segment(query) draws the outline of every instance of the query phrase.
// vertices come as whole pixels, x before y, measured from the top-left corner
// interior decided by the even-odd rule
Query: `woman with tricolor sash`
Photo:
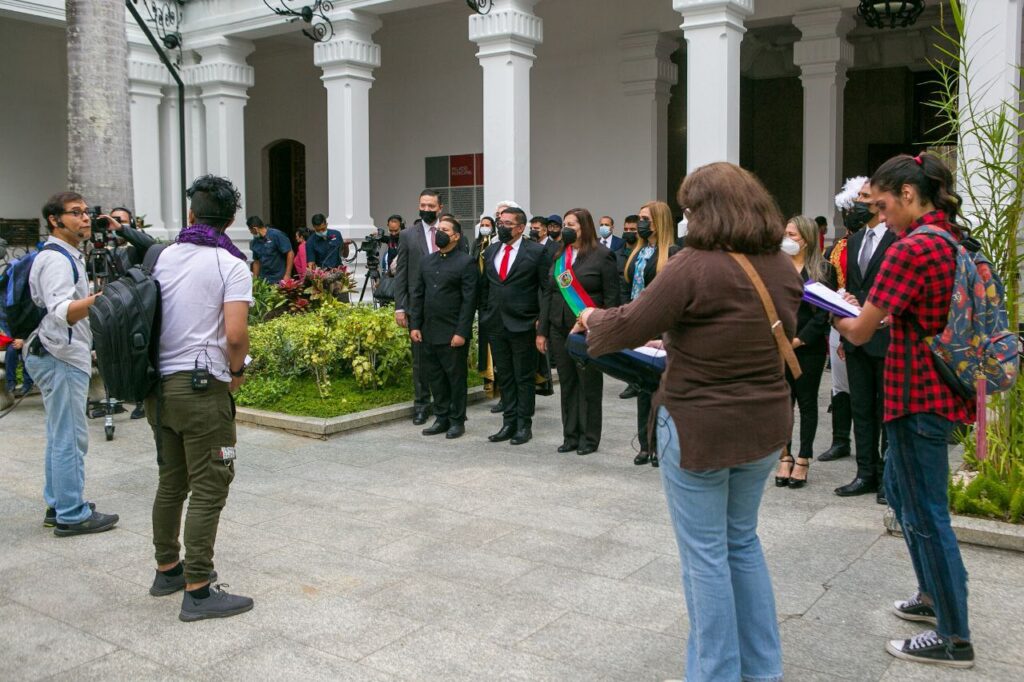
[[[587,307],[609,308],[620,305],[618,275],[615,255],[599,242],[592,216],[587,209],[576,208],[564,214],[561,245],[555,254],[553,265],[542,292],[537,345],[539,353],[545,353],[549,344],[558,374],[563,432],[563,443],[557,450],[561,453],[576,451],[578,455],[587,455],[596,451],[600,443],[603,417],[602,412],[603,375],[593,364],[581,369],[567,352],[567,338],[580,312]]]
[[[650,201],[637,212],[640,219],[637,226],[638,239],[626,262],[623,274],[630,296],[623,304],[636,299],[652,282],[668,260],[670,254],[669,250],[675,243],[675,222],[668,204],[660,201]],[[652,397],[652,393],[637,390],[637,429],[639,452],[634,459],[634,464],[658,466],[658,460],[654,453],[654,444],[649,436],[648,427]]]

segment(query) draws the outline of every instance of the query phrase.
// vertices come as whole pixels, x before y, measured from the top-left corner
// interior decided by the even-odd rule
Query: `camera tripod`
[[[86,267],[92,290],[96,292],[101,291],[104,285],[117,279],[125,274],[122,265],[106,245],[106,240],[94,242],[87,256]],[[100,400],[92,400],[87,403],[87,416],[91,419],[104,418],[105,439],[109,442],[113,440],[116,428],[113,421],[113,415],[126,412],[122,402],[111,398],[105,384],[104,387],[104,398]]]

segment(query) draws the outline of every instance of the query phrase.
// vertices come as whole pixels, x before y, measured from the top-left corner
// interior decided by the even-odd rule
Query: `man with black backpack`
[[[160,289],[160,318],[158,348],[159,389],[146,399],[146,415],[155,432],[159,469],[159,483],[153,507],[153,537],[157,570],[150,594],[161,597],[185,589],[179,617],[184,622],[237,615],[253,608],[253,599],[228,593],[219,585],[210,585],[216,577],[212,561],[220,513],[226,501],[234,473],[236,434],[232,393],[242,384],[249,343],[247,317],[252,298],[252,282],[245,257],[225,234],[239,206],[241,196],[229,180],[209,175],[198,178],[186,192],[190,199],[189,226],[179,234],[174,244],[157,252],[151,249],[146,260]],[[179,536],[184,500],[189,499],[184,526],[185,561],[181,561]]]
[[[65,191],[52,196],[41,209],[51,236],[31,263],[28,279],[31,301],[46,312],[26,340],[25,365],[42,391],[46,418],[45,486],[44,497],[47,506],[43,526],[54,527],[54,535],[67,536],[100,532],[112,529],[119,520],[118,515],[97,512],[94,505],[84,499],[84,458],[88,445],[86,405],[92,366],[92,335],[87,315],[99,292],[90,295],[84,257],[78,246],[91,236],[91,220],[86,202],[80,194]]]

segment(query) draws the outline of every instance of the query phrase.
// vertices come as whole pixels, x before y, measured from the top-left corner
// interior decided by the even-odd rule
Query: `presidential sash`
[[[572,247],[567,245],[564,250],[563,256],[555,261],[554,276],[563,297],[573,314],[577,316],[587,307],[596,307],[592,299],[575,276],[572,266]]]

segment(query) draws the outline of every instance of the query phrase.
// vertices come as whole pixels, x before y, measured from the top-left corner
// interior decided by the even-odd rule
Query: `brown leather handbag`
[[[732,252],[728,254],[740,265],[751,281],[759,295],[771,327],[771,332],[775,339],[784,365],[788,366],[794,380],[799,378],[802,373],[790,340],[788,339],[771,297],[763,281],[747,257],[742,254]]]

